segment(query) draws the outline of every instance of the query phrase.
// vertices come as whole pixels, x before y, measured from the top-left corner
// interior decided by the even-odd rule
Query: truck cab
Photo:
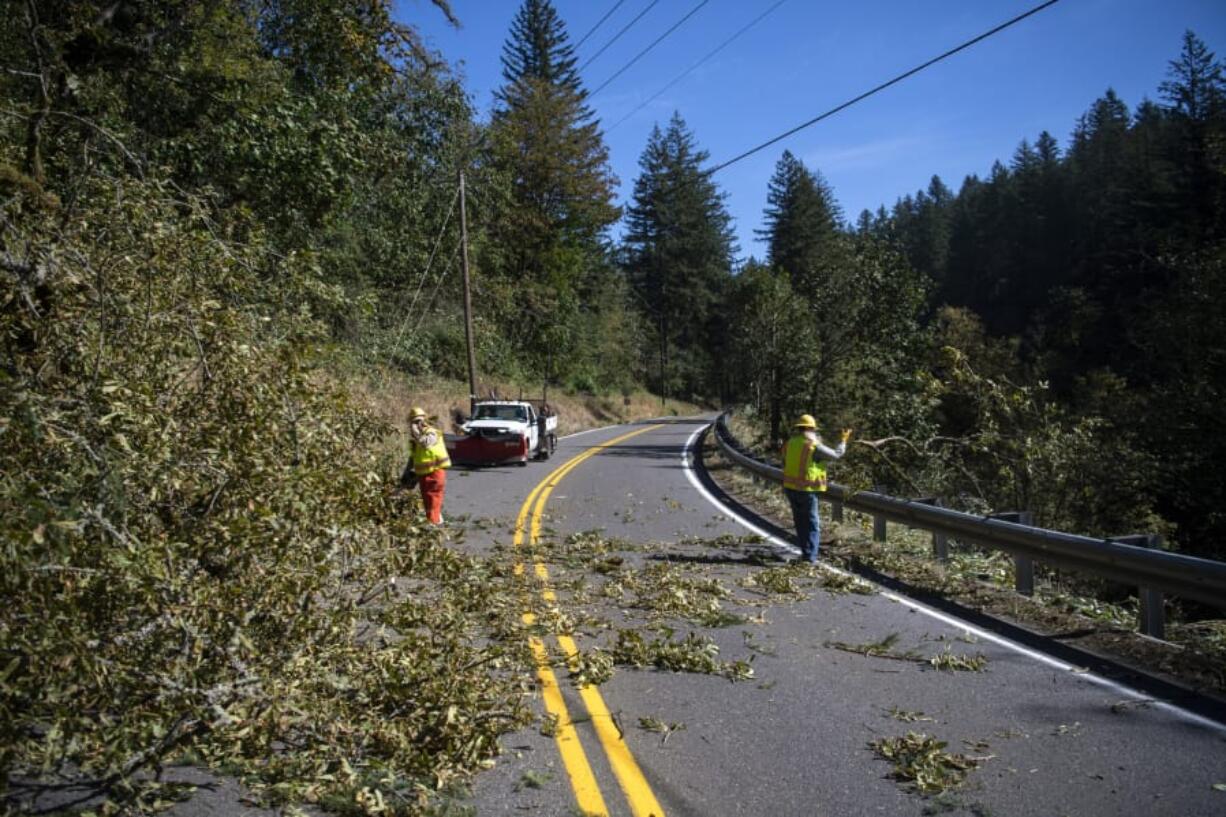
[[[547,459],[556,444],[556,416],[544,406],[540,410],[529,401],[486,400],[475,403],[472,417],[460,426],[464,435],[447,437],[448,448],[454,461],[471,464],[492,464],[506,462],[525,464],[532,458]]]

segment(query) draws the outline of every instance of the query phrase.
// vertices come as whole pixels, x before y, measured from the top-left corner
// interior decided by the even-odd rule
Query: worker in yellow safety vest
[[[797,545],[801,552],[801,558],[813,563],[817,562],[820,539],[820,522],[817,493],[827,491],[827,472],[825,463],[843,457],[852,429],[843,429],[839,446],[834,450],[823,444],[817,433],[817,425],[813,415],[803,414],[793,426],[793,433],[782,448],[784,492],[790,504],[797,533]]]
[[[446,480],[446,470],[451,464],[442,433],[428,424],[426,412],[422,408],[414,407],[410,412],[410,461],[413,474],[420,488],[426,516],[430,523],[437,525],[442,523],[442,509]]]

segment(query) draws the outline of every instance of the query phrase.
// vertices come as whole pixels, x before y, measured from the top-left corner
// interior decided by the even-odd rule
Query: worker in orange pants
[[[442,523],[442,510],[446,481],[446,471],[441,468],[419,479],[419,484],[427,520],[433,524],[438,525]]]
[[[446,481],[445,471],[451,464],[442,433],[428,424],[426,413],[422,408],[414,407],[410,413],[410,457],[413,473],[420,487],[425,512],[429,522],[438,525],[442,523],[442,510]]]

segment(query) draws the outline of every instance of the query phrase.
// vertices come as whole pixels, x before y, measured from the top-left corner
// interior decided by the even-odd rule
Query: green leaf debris
[[[989,758],[985,757],[973,757],[945,751],[947,743],[922,733],[909,732],[903,736],[882,738],[869,744],[878,756],[893,763],[892,777],[909,785],[919,792],[925,794],[937,794],[959,786],[964,782],[968,773]]]

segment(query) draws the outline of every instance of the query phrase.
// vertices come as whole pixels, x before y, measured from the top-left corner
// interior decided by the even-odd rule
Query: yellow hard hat
[[[798,428],[817,429],[816,419],[811,415],[807,414],[802,414],[794,424],[792,428]]]
[[[426,418],[427,416],[425,410],[420,407],[413,407],[409,413],[409,417],[410,421],[420,418]]]

